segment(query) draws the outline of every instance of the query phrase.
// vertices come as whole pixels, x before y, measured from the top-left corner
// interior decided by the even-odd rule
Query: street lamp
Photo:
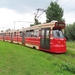
[[[16,21],[12,21],[14,22],[14,31],[15,29],[15,25]]]

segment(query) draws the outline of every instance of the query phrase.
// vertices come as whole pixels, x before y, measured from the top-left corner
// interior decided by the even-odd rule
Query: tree
[[[67,40],[70,41],[70,40],[73,41],[75,40],[75,23],[67,25],[64,31],[64,34]]]
[[[73,31],[74,41],[75,39],[75,21],[73,24],[73,28],[72,33]]]
[[[64,30],[64,35],[66,39],[67,40],[68,40],[67,31],[68,27],[66,25],[66,28]]]
[[[34,21],[35,19],[34,25],[37,25],[42,23],[37,21],[39,20],[35,18]]]
[[[7,32],[12,30],[10,28],[5,30]]]
[[[3,30],[0,31],[3,32]]]
[[[35,20],[34,24],[30,24],[30,27],[36,25],[40,24],[42,23],[37,21],[39,20],[35,19],[33,20]]]
[[[72,40],[74,40],[73,35],[73,26],[74,25],[70,24],[69,23],[67,32],[68,34],[68,40],[74,41]]]
[[[63,16],[63,9],[58,5],[56,1],[55,2],[51,2],[49,7],[47,9],[46,14],[46,18],[47,18],[46,22],[51,22],[53,20],[62,21],[62,22],[66,21],[62,18]]]

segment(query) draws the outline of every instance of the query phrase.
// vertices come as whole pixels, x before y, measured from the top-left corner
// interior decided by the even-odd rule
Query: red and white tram
[[[59,53],[65,53],[66,51],[66,39],[63,34],[65,26],[65,23],[59,22],[53,22],[49,23],[41,24],[33,26],[26,28],[21,29],[17,31],[18,30],[14,31],[11,31],[7,32],[2,35],[2,32],[0,35],[0,40],[9,41],[10,42],[22,44],[29,47],[35,48],[41,50],[48,51],[46,52]]]

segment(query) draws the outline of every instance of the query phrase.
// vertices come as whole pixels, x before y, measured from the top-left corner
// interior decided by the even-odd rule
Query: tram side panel
[[[3,33],[0,33],[0,40],[3,41]]]
[[[28,46],[34,48],[39,49],[40,45],[40,39],[35,37],[29,37],[27,38],[26,36],[25,41],[25,46]]]

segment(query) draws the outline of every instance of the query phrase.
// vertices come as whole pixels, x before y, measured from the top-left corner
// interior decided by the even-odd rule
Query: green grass
[[[75,47],[75,43],[71,42],[72,43],[68,42],[67,43],[68,47],[67,48],[67,54],[70,54],[71,52],[71,56],[63,54],[55,54],[47,53],[37,50],[25,47],[20,45],[8,43],[9,42],[4,42],[0,41],[0,75],[75,75],[75,64],[74,66],[75,60],[75,56],[73,59],[72,54],[74,57],[75,53],[75,50],[74,52]]]

